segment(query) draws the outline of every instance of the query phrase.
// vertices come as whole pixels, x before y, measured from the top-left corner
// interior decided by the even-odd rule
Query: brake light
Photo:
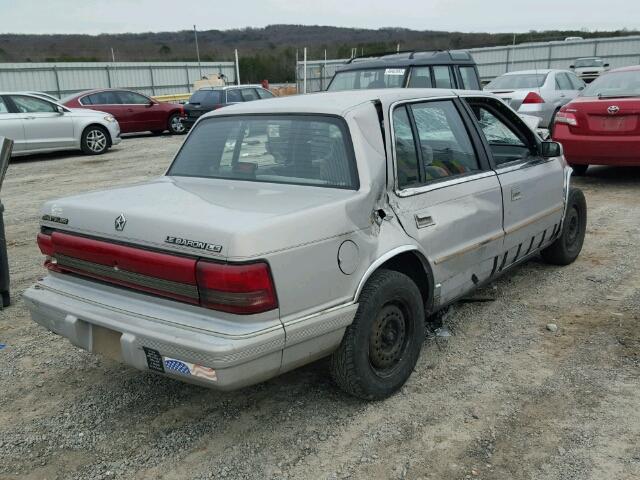
[[[49,257],[53,255],[53,245],[51,236],[43,233],[38,233],[37,238],[37,243],[41,253]]]
[[[544,99],[537,93],[535,92],[529,92],[524,99],[522,103],[525,104],[540,104],[545,103]]]
[[[574,127],[578,125],[577,118],[575,114],[564,111],[558,111],[555,116],[555,123],[560,124],[566,124]]]
[[[237,265],[229,264],[219,264],[201,260],[197,262],[196,271],[197,281],[200,297],[200,304],[204,307],[236,314],[252,314],[264,312],[277,308],[278,304],[268,264],[264,262]]]

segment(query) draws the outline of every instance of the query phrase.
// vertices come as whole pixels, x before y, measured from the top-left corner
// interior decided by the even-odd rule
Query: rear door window
[[[245,88],[241,90],[241,91],[244,101],[251,101],[258,100],[259,98],[257,93],[256,93],[255,89],[251,88]]]
[[[103,91],[105,92],[100,92],[83,97],[80,101],[81,104],[86,105],[113,105],[122,103],[113,91]]]
[[[566,73],[575,90],[577,90],[584,89],[585,85],[585,83],[574,74],[572,73]]]
[[[481,90],[480,84],[478,78],[475,68],[471,66],[459,66],[460,77],[462,81],[461,88],[465,89],[474,90]]]
[[[433,88],[431,69],[429,66],[424,66],[422,67],[413,67],[411,71],[410,78],[408,86],[410,88]]]
[[[189,100],[189,103],[207,105],[211,105],[223,103],[222,100],[222,90],[199,90],[194,92]]]
[[[274,96],[270,91],[263,89],[256,89],[256,90],[258,94],[261,99],[273,98]]]
[[[239,89],[231,89],[227,90],[227,102],[230,103],[234,103],[243,102],[243,98]]]
[[[435,88],[454,88],[454,83],[451,74],[451,69],[447,66],[433,66],[433,72],[435,83]]]
[[[137,93],[128,91],[118,91],[116,93],[120,100],[120,103],[127,105],[144,105],[149,104],[150,100],[146,97]]]
[[[565,73],[560,72],[556,74],[556,89],[559,90],[572,90],[574,89],[568,77]]]

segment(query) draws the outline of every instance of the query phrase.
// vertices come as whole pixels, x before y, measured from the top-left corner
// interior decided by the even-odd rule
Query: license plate
[[[191,377],[195,377],[213,382],[217,381],[217,375],[214,369],[182,360],[169,357],[163,356],[157,350],[146,347],[142,347],[146,356],[148,368],[153,371],[170,374]]]

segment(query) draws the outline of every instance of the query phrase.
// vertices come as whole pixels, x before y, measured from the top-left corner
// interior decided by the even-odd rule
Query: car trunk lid
[[[566,112],[575,114],[577,125],[570,127],[573,132],[579,134],[618,136],[640,135],[640,98],[631,98],[579,97],[570,103],[566,108]]]

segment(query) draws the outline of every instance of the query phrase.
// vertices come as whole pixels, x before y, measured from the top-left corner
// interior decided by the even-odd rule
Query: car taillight
[[[560,124],[566,124],[572,126],[578,126],[577,118],[574,113],[570,113],[565,111],[560,111],[556,113],[554,122]]]
[[[203,307],[236,314],[252,314],[264,312],[277,308],[278,304],[268,263],[260,262],[248,264],[221,264],[200,260],[196,266],[196,275],[200,298],[200,303]]]
[[[51,236],[43,233],[38,233],[37,238],[37,243],[40,250],[44,255],[49,256],[53,255],[53,245]]]
[[[522,103],[525,104],[540,104],[545,103],[544,99],[537,93],[535,92],[529,92],[524,99]]]

